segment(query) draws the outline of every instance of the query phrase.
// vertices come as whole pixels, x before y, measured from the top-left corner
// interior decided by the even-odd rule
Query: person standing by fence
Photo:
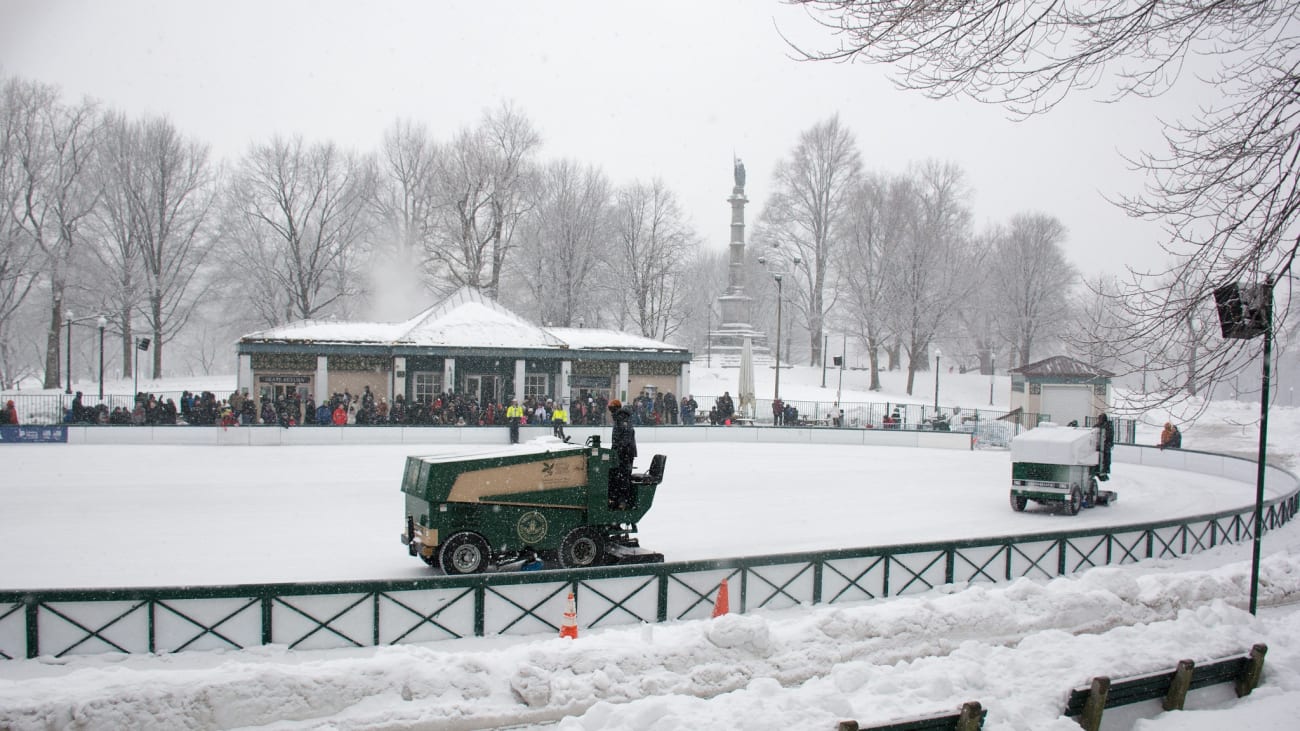
[[[505,414],[507,423],[509,427],[509,440],[511,444],[519,444],[519,429],[524,413],[522,407],[520,406],[517,398],[511,400],[510,406],[507,407]]]
[[[564,432],[564,427],[568,419],[568,414],[562,402],[556,404],[551,416],[553,428],[553,436],[568,442],[568,439]]]

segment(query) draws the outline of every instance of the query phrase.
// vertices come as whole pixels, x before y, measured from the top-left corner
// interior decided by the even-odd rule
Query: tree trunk
[[[62,319],[63,303],[61,289],[55,293],[51,301],[50,323],[47,335],[47,342],[45,375],[42,388],[49,389],[59,388],[62,375],[60,366],[62,354],[60,337],[62,325]]]

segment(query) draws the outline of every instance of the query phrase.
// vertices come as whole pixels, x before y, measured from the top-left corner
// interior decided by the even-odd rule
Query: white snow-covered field
[[[1161,714],[1151,703],[1130,713],[1107,711],[1107,729],[1294,729],[1300,705],[1300,617],[1289,603],[1300,598],[1300,527],[1292,524],[1265,539],[1258,618],[1243,611],[1249,593],[1250,545],[1224,547],[1183,559],[1099,569],[1054,581],[947,587],[922,595],[849,605],[814,606],[661,625],[582,631],[581,638],[495,637],[352,650],[292,651],[280,646],[162,656],[99,656],[0,662],[0,729],[620,729],[643,731],[729,727],[752,729],[827,729],[850,717],[865,725],[955,709],[976,699],[989,709],[986,730],[1078,729],[1077,722],[1060,716],[1067,690],[1103,673],[1116,677],[1171,668],[1185,656],[1201,661],[1244,651],[1259,641],[1269,646],[1264,683],[1240,701],[1223,687],[1193,692],[1188,711]],[[0,587],[149,585],[425,576],[429,570],[399,545],[402,505],[397,485],[407,446],[329,447],[120,447],[5,446],[5,485],[0,488]],[[642,542],[672,560],[890,543],[1147,520],[1250,504],[1253,485],[1121,464],[1109,486],[1121,494],[1119,503],[1071,517],[1039,510],[1016,515],[1007,504],[1008,453],[797,445],[642,444],[642,463],[656,450],[670,455],[656,507],[642,524]],[[1242,452],[1250,405],[1233,404],[1183,430],[1188,448]],[[1284,413],[1271,426],[1272,441],[1295,445],[1294,414]]]

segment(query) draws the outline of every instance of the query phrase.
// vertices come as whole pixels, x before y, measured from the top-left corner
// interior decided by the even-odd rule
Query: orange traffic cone
[[[574,595],[570,592],[567,598],[567,608],[563,615],[564,618],[561,625],[559,635],[562,638],[567,638],[574,639],[578,638],[578,628],[576,622],[576,611]]]
[[[714,617],[718,617],[729,613],[729,595],[727,579],[723,578],[720,584],[717,594],[712,615]]]

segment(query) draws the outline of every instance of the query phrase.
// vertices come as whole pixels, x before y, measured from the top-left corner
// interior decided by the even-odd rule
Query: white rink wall
[[[68,426],[68,443],[76,445],[103,445],[120,444],[278,446],[404,444],[481,444],[494,441],[508,443],[508,430],[504,427],[357,427],[311,427],[239,426],[226,428],[210,426],[154,426],[120,427]],[[636,429],[638,444],[666,442],[725,443],[795,443],[911,447],[972,450],[972,437],[969,433],[844,428],[752,427],[691,426],[665,427],[642,426]],[[581,444],[591,435],[598,435],[607,445],[611,428],[569,426],[564,430],[574,444]],[[520,427],[520,442],[553,434],[550,426]]]

